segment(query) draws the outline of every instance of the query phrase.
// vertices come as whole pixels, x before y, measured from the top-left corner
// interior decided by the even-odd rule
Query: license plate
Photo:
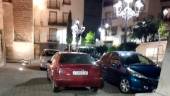
[[[73,71],[73,75],[88,75],[88,71]]]

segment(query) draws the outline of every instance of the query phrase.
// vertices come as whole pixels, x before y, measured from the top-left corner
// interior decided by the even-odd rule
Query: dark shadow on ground
[[[39,65],[35,65],[31,64],[32,65],[28,65],[25,67],[32,70],[36,70],[41,71],[40,68],[40,66]]]
[[[118,87],[109,83],[105,82],[104,85],[103,91],[105,91],[107,93],[121,93],[119,89],[117,88]]]
[[[97,92],[93,92],[89,90],[91,89],[87,88],[63,88],[65,89],[61,90],[62,91],[55,94],[65,94],[63,93],[70,94],[76,94],[73,96],[78,96],[83,94],[87,94],[84,96],[91,96],[97,94]]]
[[[16,87],[25,86],[33,86],[45,84],[50,84],[50,82],[45,78],[34,78],[30,80],[20,84],[16,85]]]

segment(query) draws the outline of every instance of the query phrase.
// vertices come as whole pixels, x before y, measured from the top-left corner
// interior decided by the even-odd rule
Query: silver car
[[[42,70],[46,70],[47,68],[47,63],[48,65],[47,61],[50,60],[53,55],[57,52],[59,51],[55,49],[44,49],[40,57],[40,69]]]

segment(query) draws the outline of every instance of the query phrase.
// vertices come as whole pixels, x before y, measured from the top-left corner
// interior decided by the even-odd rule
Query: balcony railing
[[[48,25],[53,26],[67,26],[67,23],[65,22],[60,22],[62,23],[58,22],[48,22]]]
[[[102,19],[102,24],[103,24],[111,22],[113,22],[111,21],[117,19],[116,15],[115,17],[111,17],[105,18]]]
[[[3,0],[3,2],[10,2],[11,4],[12,0]]]

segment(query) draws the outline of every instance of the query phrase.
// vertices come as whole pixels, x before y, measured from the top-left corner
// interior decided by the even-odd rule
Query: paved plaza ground
[[[52,90],[51,84],[46,78],[46,71],[41,71],[38,64],[31,64],[24,66],[22,64],[18,63],[9,63],[4,66],[5,67],[0,68],[0,96],[134,96],[131,94],[123,94],[115,87],[114,86],[107,83],[105,83],[105,87],[104,88],[99,90],[97,93],[91,92],[88,89],[84,88],[80,89],[76,89],[70,88],[71,89],[66,89],[58,93],[53,93]]]

